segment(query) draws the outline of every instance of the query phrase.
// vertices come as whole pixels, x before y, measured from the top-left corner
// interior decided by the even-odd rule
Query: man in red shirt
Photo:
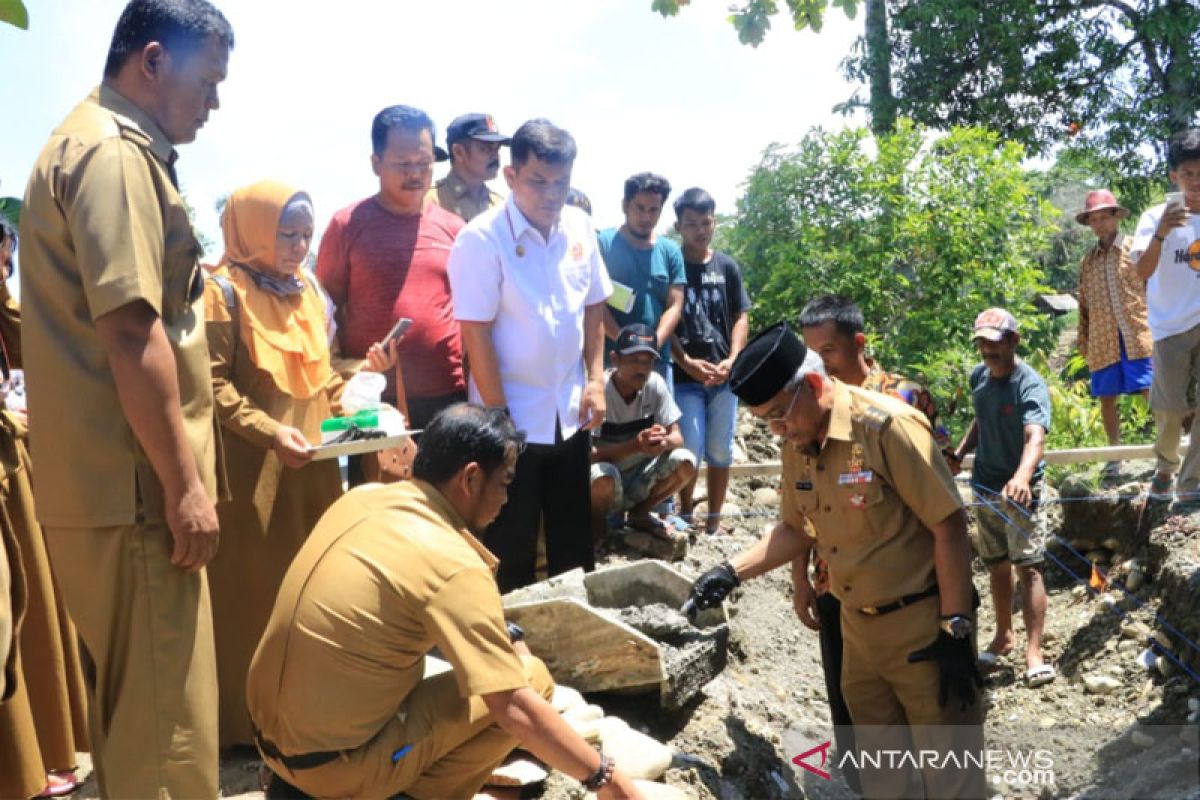
[[[425,199],[431,185],[434,162],[447,159],[446,152],[436,145],[434,123],[424,111],[408,106],[390,106],[377,114],[372,125],[372,167],[379,180],[379,192],[335,213],[320,243],[316,269],[318,279],[335,304],[341,354],[348,358],[364,358],[371,343],[381,340],[401,317],[414,320],[398,347],[411,428],[423,428],[440,409],[466,399],[460,331],[453,315],[446,265],[449,253],[464,220]],[[395,401],[395,387],[389,383],[384,400]]]

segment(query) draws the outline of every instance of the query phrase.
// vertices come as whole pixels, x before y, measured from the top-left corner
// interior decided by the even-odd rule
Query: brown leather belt
[[[904,596],[897,600],[887,604],[875,607],[858,608],[859,613],[869,616],[880,616],[888,614],[919,601],[938,594],[938,587],[936,583],[925,590]]]

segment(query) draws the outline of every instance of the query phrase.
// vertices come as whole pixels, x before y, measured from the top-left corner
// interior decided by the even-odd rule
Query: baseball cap
[[[496,142],[506,145],[511,142],[511,137],[500,133],[494,120],[491,115],[479,113],[470,113],[461,115],[453,120],[447,128],[446,137],[447,147],[451,147],[455,143],[465,138],[473,138],[481,141]]]
[[[990,308],[977,315],[974,325],[974,338],[982,338],[992,341],[999,341],[1004,338],[1006,333],[1017,333],[1019,329],[1017,321],[1010,313],[1001,308]]]
[[[786,322],[780,322],[759,334],[747,343],[732,365],[729,381],[730,390],[749,406],[761,405],[771,400],[793,377],[800,366],[804,364],[808,351],[805,345],[790,329]]]
[[[643,352],[650,353],[658,357],[657,340],[655,331],[647,325],[639,323],[632,323],[621,329],[617,336],[615,351],[621,355],[629,355]]]

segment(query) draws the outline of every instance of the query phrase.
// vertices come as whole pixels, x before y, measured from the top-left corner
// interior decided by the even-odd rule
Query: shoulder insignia
[[[891,420],[891,413],[879,407],[869,405],[861,410],[860,417],[862,424],[872,431],[880,431]]]

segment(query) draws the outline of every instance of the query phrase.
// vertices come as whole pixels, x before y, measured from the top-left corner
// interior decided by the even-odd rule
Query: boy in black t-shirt
[[[710,249],[715,229],[715,201],[704,189],[690,188],[673,204],[677,219],[675,227],[681,237],[687,279],[683,314],[671,341],[674,364],[674,396],[683,416],[680,422],[686,448],[707,461],[708,514],[704,531],[711,533],[721,532],[720,515],[728,486],[738,401],[728,386],[729,369],[747,341],[749,300],[743,285],[740,267],[730,256]],[[694,479],[681,492],[681,511],[686,518],[693,513]]]

